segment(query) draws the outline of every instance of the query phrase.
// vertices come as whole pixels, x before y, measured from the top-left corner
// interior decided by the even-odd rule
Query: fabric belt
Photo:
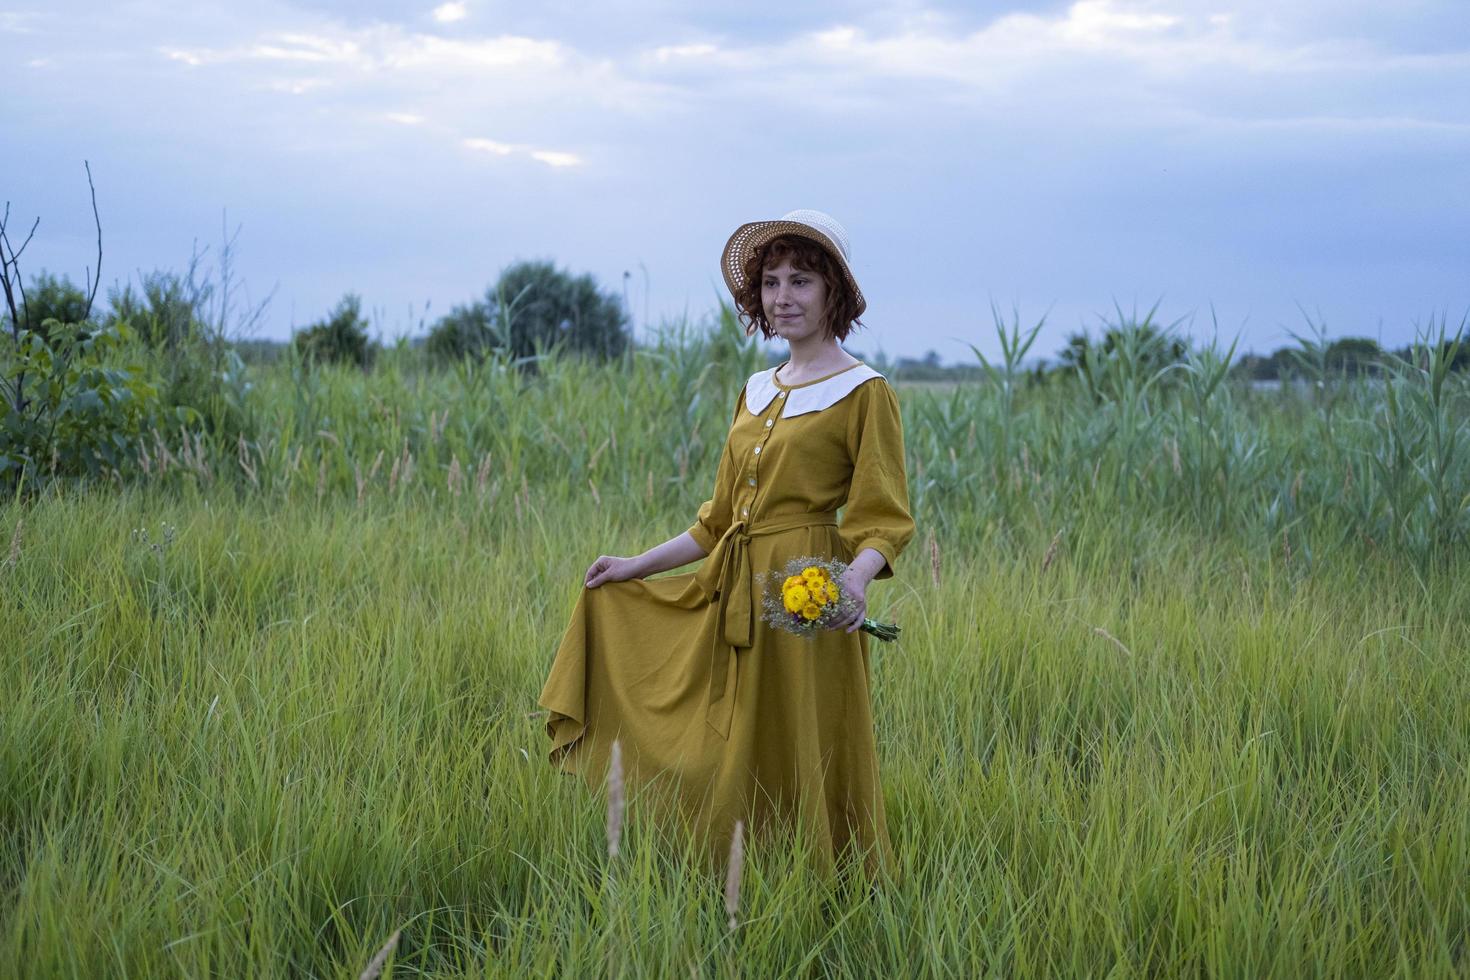
[[[838,524],[836,512],[828,511],[779,516],[756,522],[737,520],[731,524],[704,560],[695,578],[705,595],[719,605],[710,661],[709,705],[707,711],[707,723],[724,738],[728,739],[734,704],[733,682],[727,692],[727,677],[737,649],[750,647],[752,642],[754,603],[751,590],[752,576],[748,551],[749,540],[753,537],[778,533],[802,527]]]

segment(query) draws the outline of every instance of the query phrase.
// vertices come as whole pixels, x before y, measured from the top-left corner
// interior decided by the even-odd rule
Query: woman
[[[737,818],[757,832],[770,821],[795,822],[810,838],[819,867],[831,871],[844,848],[861,849],[866,869],[894,870],[878,775],[870,697],[868,635],[860,631],[870,581],[892,577],[894,562],[912,536],[898,402],[883,376],[840,347],[866,305],[850,266],[846,233],[829,215],[804,210],[739,227],[726,245],[721,267],[747,332],[787,341],[791,355],[781,366],[752,374],[739,394],[712,493],[687,531],[635,557],[600,556],[592,565],[538,703],[547,709],[552,763],[593,783],[605,778],[612,740],[620,739],[629,779],[668,779],[679,805],[716,855],[724,853]],[[859,602],[846,623],[809,640],[762,623],[754,576],[796,556],[836,557],[851,564],[838,585]],[[702,559],[699,571],[653,579],[647,576]]]

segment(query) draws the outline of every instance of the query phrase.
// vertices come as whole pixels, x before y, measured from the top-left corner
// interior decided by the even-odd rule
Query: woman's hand
[[[643,573],[640,564],[636,559],[603,555],[597,558],[588,568],[584,583],[587,588],[596,588],[607,582],[617,582],[641,577]]]
[[[845,617],[837,622],[833,627],[843,629],[850,634],[859,629],[866,615],[866,589],[869,579],[860,573],[850,568],[840,576],[838,583],[839,588],[844,597],[854,604],[853,610]]]

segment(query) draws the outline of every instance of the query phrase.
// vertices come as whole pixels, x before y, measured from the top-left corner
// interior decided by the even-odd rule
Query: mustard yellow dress
[[[869,687],[869,635],[837,629],[804,639],[762,622],[756,574],[782,567],[792,556],[834,556],[846,561],[870,547],[886,560],[876,579],[892,578],[894,563],[914,533],[908,498],[898,398],[881,374],[863,363],[797,386],[776,381],[776,367],[751,375],[740,392],[710,499],[703,503],[689,533],[708,553],[694,572],[583,587],[538,701],[548,712],[551,763],[597,784],[605,780],[612,742],[618,738],[630,789],[649,777],[663,780],[713,856],[724,855],[737,818],[754,832],[775,821],[800,824],[819,867],[830,870],[845,847],[862,849],[866,868],[894,871],[879,779]]]

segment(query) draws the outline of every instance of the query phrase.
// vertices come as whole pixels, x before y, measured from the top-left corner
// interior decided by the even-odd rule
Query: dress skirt
[[[717,863],[725,860],[736,819],[743,819],[755,838],[771,825],[799,826],[818,870],[831,871],[848,849],[858,853],[866,870],[894,871],[879,779],[871,705],[868,635],[835,630],[805,639],[762,622],[756,573],[781,567],[795,555],[852,559],[838,533],[835,513],[821,511],[733,522],[696,572],[609,583],[581,591],[538,703],[547,710],[551,762],[565,772],[581,774],[594,788],[605,782],[613,739],[620,741],[626,781],[632,786],[653,779],[669,789],[704,851]]]

